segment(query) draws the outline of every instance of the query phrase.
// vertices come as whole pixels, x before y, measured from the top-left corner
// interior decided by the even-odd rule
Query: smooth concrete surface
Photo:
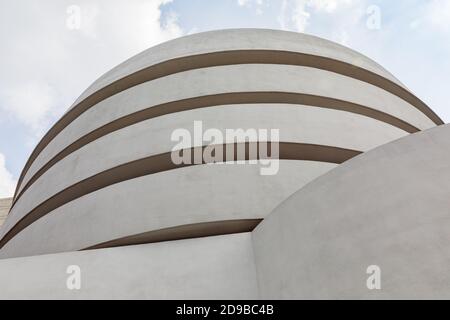
[[[334,164],[306,161],[288,161],[281,160],[278,174],[273,176],[260,176],[260,165],[217,164],[188,167],[150,175],[116,184],[87,195],[68,203],[36,221],[16,235],[0,251],[0,258],[6,258],[78,250],[116,239],[149,231],[196,223],[227,220],[264,218],[280,203],[290,195],[315,178],[336,167]]]
[[[44,149],[69,125],[85,112],[106,100],[146,82],[153,82],[176,75],[202,70],[239,67],[258,64],[283,66],[287,68],[305,68],[324,71],[373,86],[384,92],[388,92],[417,111],[434,125],[443,123],[437,115],[382,68],[372,61],[349,49],[328,41],[305,35],[279,31],[250,29],[252,30],[225,30],[184,37],[148,50],[122,64],[103,77],[90,88],[84,97],[79,99],[80,104],[69,111],[49,130],[32,153],[20,177],[18,186],[21,187],[22,181],[29,168]],[[361,108],[369,110],[370,107],[363,104]],[[409,128],[407,132],[415,132],[416,128]],[[228,85],[236,78],[231,76]],[[319,81],[315,87],[324,86]],[[223,101],[219,104],[227,104],[232,102]],[[283,80],[289,80],[282,77],[274,77]],[[199,95],[196,99],[205,98]],[[331,99],[318,95],[323,99]],[[197,53],[185,54],[190,51]],[[168,50],[172,46],[177,48]],[[281,102],[272,100],[273,103]]]
[[[60,172],[53,170],[60,170],[72,175],[71,181],[77,180],[80,174],[85,177],[121,163],[141,158],[153,154],[157,154],[171,151],[177,143],[170,140],[172,132],[179,128],[185,128],[193,133],[194,122],[200,119],[203,123],[204,130],[215,127],[225,134],[225,129],[280,129],[280,140],[287,142],[300,142],[341,147],[360,151],[364,151],[406,135],[404,131],[385,123],[363,116],[342,111],[322,108],[312,108],[308,106],[277,104],[252,104],[250,105],[229,105],[200,109],[165,115],[160,117],[144,121],[111,133],[92,142],[63,159],[47,172],[47,175],[58,175],[58,179],[67,184],[69,180],[63,176],[59,177]],[[28,183],[30,177],[34,174],[37,167],[32,167],[27,175],[19,191]],[[100,163],[91,161],[100,154],[108,156]],[[90,165],[76,164],[70,164],[74,161],[88,161]],[[76,167],[81,173],[71,172],[68,168]],[[52,186],[54,183],[45,183]]]
[[[74,166],[67,161],[75,159],[88,161],[96,157],[92,154],[88,155],[88,150],[101,154],[113,159],[122,153],[121,159],[109,164],[107,159],[103,158],[107,163],[92,163],[93,167],[79,164],[84,170],[83,175],[88,176],[90,172],[102,171],[94,167],[98,165],[104,169],[127,161],[153,154],[163,153],[172,150],[176,143],[169,140],[174,129],[183,128],[193,131],[194,121],[202,120],[205,132],[208,128],[216,128],[225,133],[225,129],[280,129],[280,140],[287,142],[300,142],[341,147],[361,151],[367,151],[381,144],[394,140],[407,134],[404,130],[366,116],[337,110],[321,108],[314,108],[310,106],[285,104],[242,104],[240,105],[224,105],[170,114],[151,119],[120,129],[94,141],[69,155],[55,166]],[[20,189],[21,191],[40,167],[38,161],[30,169],[26,176]],[[103,150],[112,146],[121,146],[111,150]],[[79,174],[74,173],[73,181]],[[63,182],[68,180],[62,177]],[[130,145],[131,140],[135,142]]]
[[[450,278],[447,268],[450,262],[450,220],[448,191],[450,187],[450,124],[408,136],[377,148],[352,159],[330,171],[301,188],[275,209],[252,233],[248,233],[135,246],[0,260],[0,283],[2,287],[0,298],[98,298],[103,298],[242,299],[450,299]],[[80,265],[82,272],[82,289],[78,291],[67,290],[65,284],[68,276],[65,272],[67,265]],[[381,290],[369,290],[366,285],[369,275],[365,272],[371,264],[381,268]],[[129,194],[119,193],[124,198],[116,200],[122,204]]]
[[[268,299],[321,298],[346,299],[450,298],[450,276],[446,268],[450,263],[450,161],[450,126],[432,127],[441,120],[388,72],[369,59],[349,49],[322,39],[288,32],[249,29],[220,31],[184,37],[147,50],[110,71],[87,89],[63,118],[46,135],[33,152],[22,174],[18,191],[23,190],[0,231],[0,298],[117,299]],[[323,158],[291,157],[281,160],[278,175],[262,177],[259,165],[216,164],[174,168],[166,156],[176,143],[170,141],[171,132],[179,128],[191,129],[195,120],[203,120],[204,129],[280,129],[280,141],[309,148],[294,149],[306,153],[312,145]],[[202,61],[215,51],[221,57],[234,50],[274,50],[267,60],[263,52],[248,57],[264,58],[258,64],[244,59],[239,64]],[[68,265],[80,265],[82,273],[82,290],[69,290],[66,286]],[[372,265],[381,267],[381,290],[370,291],[366,286],[367,268]],[[161,70],[141,74],[142,79],[131,74],[168,61]],[[277,61],[282,50],[286,57],[300,57],[285,52],[303,53],[302,64],[288,59]],[[189,56],[190,66],[184,70],[172,59]],[[214,235],[203,232],[209,225],[219,229]],[[179,238],[160,237],[168,229]],[[144,239],[139,246],[122,239]],[[282,101],[283,94],[303,99]],[[109,248],[78,252],[89,247]],[[258,101],[238,100],[244,96]]]
[[[433,122],[421,112],[414,107],[398,97],[379,88],[364,82],[330,72],[311,68],[279,65],[239,65],[208,68],[184,72],[141,84],[111,97],[97,104],[77,118],[49,143],[32,164],[20,187],[29,180],[31,176],[54,156],[66,147],[84,135],[119,118],[141,110],[162,104],[192,98],[225,93],[246,92],[285,92],[298,93],[331,98],[350,102],[381,111],[404,121],[420,129],[426,129],[434,126]]]
[[[7,216],[9,211],[12,204],[12,198],[3,198],[5,199],[0,199],[0,226],[2,226]]]
[[[0,260],[0,299],[177,299],[257,299],[258,292],[250,233],[230,235],[144,245],[30,257],[5,260]],[[69,290],[66,284],[70,274],[66,273],[68,267],[74,265],[79,266],[81,271],[81,290]]]
[[[450,299],[450,274],[447,269],[450,264],[450,160],[450,124],[409,136],[356,157],[317,179],[301,189],[271,213],[253,232],[253,238],[261,298],[309,299]],[[366,281],[369,276],[366,271],[371,264],[381,267],[381,290],[367,290]]]
[[[199,33],[172,40],[151,48],[131,58],[105,74],[88,88],[77,100],[74,106],[91,94],[120,79],[149,66],[172,59],[188,56],[234,50],[279,50],[303,53],[325,57],[348,63],[373,72],[390,80],[404,87],[399,80],[374,61],[363,55],[353,50],[339,44],[313,36],[299,33],[275,30],[255,29],[229,29]]]
[[[170,140],[172,132],[179,128],[185,128],[193,134],[194,121],[202,119],[204,132],[209,128],[219,129],[224,135],[226,129],[252,128],[259,129],[280,129],[280,142],[304,143],[331,146],[360,151],[366,151],[378,146],[406,135],[404,131],[374,119],[341,111],[303,106],[275,105],[248,105],[246,106],[222,106],[168,115],[155,119],[148,120],[112,133],[89,144],[57,163],[41,176],[21,197],[12,210],[5,232],[16,222],[42,202],[70,186],[85,179],[122,164],[153,155],[169,152],[179,143]],[[235,142],[225,140],[225,144]],[[258,140],[250,139],[252,143]],[[210,142],[201,142],[205,145]]]

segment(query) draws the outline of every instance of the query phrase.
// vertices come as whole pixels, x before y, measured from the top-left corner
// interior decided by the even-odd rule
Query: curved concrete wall
[[[100,190],[68,203],[33,223],[4,246],[0,252],[1,258],[79,250],[112,240],[153,230],[159,230],[171,227],[206,222],[248,219],[262,219],[287,197],[316,177],[334,168],[335,164],[306,161],[281,161],[279,173],[275,176],[260,176],[259,166],[243,165],[208,165],[178,169],[150,175],[116,184]]]
[[[205,299],[256,299],[258,292],[250,233],[239,234],[137,246],[39,256],[4,260],[0,260],[0,282],[1,286],[0,299]],[[74,265],[80,267],[81,290],[69,290],[66,284],[69,276],[66,272],[67,268]]]
[[[154,298],[191,299],[324,298],[450,298],[450,280],[446,267],[450,261],[448,233],[450,200],[449,126],[433,127],[443,122],[428,107],[378,64],[348,48],[314,37],[287,32],[248,29],[211,32],[181,38],[147,50],[113,69],[88,88],[36,147],[22,172],[11,212],[0,232],[0,298]],[[203,121],[203,129],[280,129],[280,158],[278,174],[270,176],[260,175],[260,164],[219,164],[175,165],[170,158],[175,142],[170,141],[172,132],[180,127],[193,131],[194,121]],[[382,269],[382,291],[368,291],[366,268],[376,264]],[[68,265],[79,265],[82,273],[82,290],[70,291],[66,286]],[[203,149],[207,143],[195,141],[183,149]],[[259,140],[252,138],[238,143],[256,144]],[[236,141],[224,140],[224,146],[231,146]]]
[[[396,124],[402,129],[408,130],[412,126],[423,130],[434,125],[425,115],[401,99],[372,85],[333,73],[309,68],[271,65],[241,65],[237,66],[217,67],[190,71],[156,80],[139,85],[118,94],[101,102],[84,113],[77,119],[70,123],[59,135],[54,138],[33,163],[25,176],[19,189],[20,191],[33,175],[49,161],[70,145],[95,130],[112,122],[145,109],[183,100],[229,93],[264,92],[295,93],[343,101],[377,110],[409,124],[411,126]],[[233,95],[220,101],[222,105],[233,104]],[[368,115],[368,111],[355,106],[353,111]],[[190,106],[195,107],[195,103],[187,100],[184,104],[187,111]],[[254,102],[264,103],[264,97]],[[274,96],[275,102],[283,103],[283,96],[278,102]],[[381,117],[384,121],[395,121],[395,119],[385,119]],[[203,103],[208,107],[208,100]],[[314,105],[321,107],[327,107],[322,105]],[[209,102],[213,106],[215,102]],[[146,120],[144,116],[141,120]]]
[[[270,105],[266,106],[246,106],[240,105],[203,109],[165,116],[157,119],[152,119],[123,129],[97,140],[74,152],[51,168],[31,186],[16,205],[15,212],[28,213],[40,204],[63,190],[90,177],[133,160],[169,152],[174,145],[170,140],[171,132],[178,128],[191,128],[196,119],[202,119],[204,129],[215,128],[223,131],[227,128],[277,128],[281,126],[280,138],[281,142],[303,143],[334,146],[351,150],[365,151],[405,135],[404,131],[374,119],[340,111],[329,111],[324,109],[299,106]],[[169,191],[163,187],[167,185],[172,186],[173,182],[168,180],[159,182],[160,189],[154,191],[160,199]],[[19,221],[24,215],[14,213],[3,230],[3,234],[9,231],[10,227]],[[219,177],[212,171],[211,178],[222,183],[227,180],[236,181],[241,179],[233,175]],[[272,183],[284,184],[283,180],[277,180],[281,177],[272,177]],[[264,211],[257,217],[263,217],[270,211]],[[204,193],[194,185],[194,189],[201,194]],[[219,207],[227,206],[223,203],[215,203]],[[245,197],[239,204],[245,206]],[[176,215],[172,224],[177,225]],[[194,173],[200,168],[191,168]],[[129,186],[132,191],[138,187]],[[360,132],[365,132],[366,136],[361,136]],[[102,161],[92,161],[92,159],[102,159]],[[109,211],[105,211],[104,215],[109,215]],[[225,141],[226,144],[234,141]]]
[[[116,81],[145,68],[169,60],[185,57],[241,50],[270,50],[292,52],[327,58],[334,60],[341,61],[372,72],[403,86],[396,78],[375,62],[357,52],[333,42],[309,35],[292,32],[282,32],[274,30],[252,29],[230,29],[196,34],[167,42],[147,50],[131,58],[105,74],[87,89],[75,102],[74,107],[90,95]]]
[[[286,32],[263,30],[229,30],[185,37],[148,50],[117,67],[93,84],[43,138],[31,156],[21,176],[11,212],[0,233],[0,257],[11,257],[68,251],[114,243],[121,243],[130,237],[158,239],[153,233],[163,230],[207,223],[224,223],[241,221],[239,231],[250,231],[255,221],[262,219],[281,201],[312,180],[354,156],[409,134],[432,127],[441,122],[434,113],[385,70],[367,58],[341,46],[313,37]],[[203,120],[204,128],[229,129],[280,129],[281,167],[278,176],[260,177],[257,166],[200,165],[184,168],[169,164],[169,155],[175,143],[170,141],[171,132],[179,128],[192,129],[194,120]]]
[[[449,218],[450,163],[450,124],[409,136],[367,152],[326,173],[302,188],[277,207],[253,232],[151,244],[0,260],[0,298],[8,299],[259,299],[449,299],[450,277],[447,269],[450,262]],[[381,290],[369,290],[366,286],[368,275],[366,270],[371,264],[381,267]],[[69,276],[66,271],[69,265],[79,266],[81,271],[81,290],[70,290],[65,286]],[[61,212],[63,221],[76,212]],[[129,194],[119,194],[125,199]],[[124,203],[119,198],[115,204]]]
[[[300,190],[279,206],[252,233],[261,294],[261,298],[317,299],[450,299],[450,279],[448,268],[450,261],[450,196],[450,126],[446,125],[406,137],[356,157],[319,178]],[[381,290],[367,290],[366,281],[369,276],[366,271],[372,264],[381,268]]]

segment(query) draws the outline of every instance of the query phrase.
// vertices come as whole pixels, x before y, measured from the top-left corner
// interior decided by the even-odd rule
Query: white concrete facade
[[[450,178],[450,126],[446,125],[415,134],[383,146],[352,159],[314,181],[294,194],[269,215],[253,232],[253,239],[258,272],[261,298],[316,299],[450,299],[450,277],[448,271],[450,260]],[[381,268],[381,290],[367,290],[366,279],[370,276],[365,272],[371,264]]]
[[[178,241],[136,246],[30,257],[14,259],[1,260],[0,265],[1,270],[0,279],[0,299],[206,299],[254,299],[258,293],[251,237],[250,232],[240,234]],[[66,285],[68,276],[67,268],[73,265],[79,266],[81,271],[81,290],[69,290]]]
[[[330,288],[319,286],[321,271],[315,264],[326,263],[330,269],[343,267],[332,260],[322,261],[308,251],[296,254],[297,241],[304,241],[306,248],[318,248],[329,237],[323,234],[299,233],[302,227],[308,229],[311,222],[296,213],[297,209],[310,201],[309,214],[333,195],[333,190],[322,190],[328,180],[337,190],[350,192],[347,198],[341,198],[342,214],[350,207],[360,210],[369,201],[350,197],[357,184],[342,185],[343,177],[335,175],[346,168],[351,172],[362,162],[361,170],[372,170],[373,162],[380,166],[396,155],[387,155],[380,150],[402,150],[404,141],[416,141],[445,129],[430,129],[443,122],[394,77],[373,61],[351,50],[322,39],[288,32],[249,29],[217,31],[184,37],[147,50],[110,71],[91,86],[45,136],[33,152],[22,173],[10,213],[0,232],[0,285],[5,289],[0,298],[237,298],[322,298],[359,297],[372,297],[356,285],[339,289],[340,281],[330,282]],[[258,164],[206,164],[178,167],[171,164],[169,156],[175,144],[170,138],[175,129],[192,129],[194,121],[200,121],[205,129],[278,129],[280,133],[280,155],[279,172],[272,176],[261,176]],[[86,286],[79,292],[66,291],[64,280],[65,264],[79,264],[86,273]],[[306,282],[301,264],[310,253],[312,261],[310,267],[317,271],[317,282]],[[363,187],[360,191],[377,194],[376,200],[389,202],[392,194],[379,191],[381,184]],[[112,283],[104,281],[134,268],[134,272]],[[27,284],[26,278],[41,273],[42,282]],[[193,142],[184,149],[207,146],[207,142]],[[346,230],[338,221],[330,220],[330,227]],[[389,292],[386,297],[401,297],[402,290]],[[362,161],[377,152],[382,154],[370,161]],[[350,234],[344,245],[351,247],[353,239]],[[304,190],[313,190],[297,201]],[[15,282],[23,283],[23,290],[15,287]],[[417,153],[423,145],[418,141]],[[385,178],[381,171],[377,180]],[[312,238],[315,244],[306,247]],[[231,274],[239,276],[230,281]],[[150,266],[151,273],[142,266]]]

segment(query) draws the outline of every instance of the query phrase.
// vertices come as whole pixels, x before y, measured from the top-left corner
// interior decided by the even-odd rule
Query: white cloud
[[[265,1],[267,0],[237,0],[238,5],[242,7],[255,7],[256,9],[256,14],[262,14],[263,12],[263,8],[261,8],[265,5]]]
[[[421,26],[430,26],[434,29],[440,31],[446,32],[450,32],[450,1],[435,0],[431,0],[425,3],[425,7],[422,11],[421,9],[422,17],[412,22],[411,25],[414,29]]]
[[[294,8],[293,13],[291,18],[295,25],[297,31],[302,32],[304,32],[308,23],[309,17],[310,19],[310,14],[307,10],[307,6],[310,1],[302,0],[296,0],[294,4]]]
[[[15,85],[2,91],[3,110],[12,114],[20,121],[27,126],[34,132],[41,134],[47,124],[45,121],[51,110],[56,107],[55,103],[56,92],[52,87],[45,83],[37,83],[25,83],[21,85]]]
[[[12,175],[6,168],[6,162],[5,157],[1,152],[0,155],[0,198],[5,198],[14,196],[13,195],[14,191],[17,181],[14,180]]]
[[[245,6],[249,4],[252,0],[239,0],[237,1],[239,6]]]
[[[331,14],[332,13],[339,9],[346,9],[358,2],[354,0],[283,0],[281,6],[281,12],[278,18],[279,23],[281,28],[285,30],[294,30],[300,32],[305,32],[310,22],[312,14],[323,13]]]
[[[312,0],[308,1],[310,6],[316,10],[319,11],[331,12],[335,11],[338,7],[340,5],[345,5],[343,6],[349,5],[355,2],[355,0]]]
[[[75,7],[72,1],[66,0],[55,2],[23,0],[19,2],[7,2],[0,4],[0,21],[9,28],[0,28],[0,39],[2,39],[2,57],[0,64],[0,114],[20,121],[31,134],[31,139],[41,136],[51,123],[56,120],[93,81],[111,68],[145,49],[183,34],[177,23],[177,17],[174,13],[162,15],[161,7],[173,0],[136,0],[132,1],[114,0],[77,0]]]
[[[262,5],[264,1],[262,0],[238,0],[238,5],[241,6],[249,6],[254,4],[257,5]]]

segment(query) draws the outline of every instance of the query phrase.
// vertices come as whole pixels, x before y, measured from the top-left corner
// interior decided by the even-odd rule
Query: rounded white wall
[[[227,30],[184,37],[150,49],[116,67],[92,85],[41,141],[23,171],[12,210],[0,233],[0,257],[13,257],[78,250],[147,232],[211,222],[264,219],[277,205],[296,191],[351,157],[412,133],[435,126],[437,122],[431,111],[416,98],[396,79],[373,61],[345,47],[315,37],[280,31],[250,30]],[[179,128],[192,129],[195,120],[203,121],[204,129],[280,129],[280,142],[292,146],[306,146],[313,157],[299,153],[280,160],[280,172],[273,176],[261,176],[258,165],[199,165],[182,168],[171,168],[148,173],[141,167],[139,173],[123,170],[142,160],[157,158],[171,151],[175,144],[170,138],[173,131]],[[99,184],[99,188],[82,188],[90,183]]]
[[[417,133],[375,149],[352,159],[317,179],[294,194],[270,214],[252,233],[261,297],[266,299],[450,299],[450,277],[448,271],[450,260],[450,199],[449,195],[450,185],[450,126],[446,125]],[[367,281],[371,275],[379,276],[381,290],[368,290]],[[378,266],[380,273],[367,272],[368,266]]]

